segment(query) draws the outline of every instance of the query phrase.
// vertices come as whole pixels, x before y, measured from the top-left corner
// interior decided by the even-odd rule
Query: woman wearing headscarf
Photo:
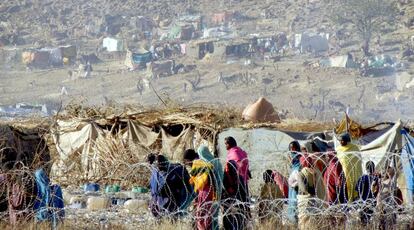
[[[334,152],[327,152],[327,168],[323,175],[323,179],[326,186],[326,199],[330,205],[331,204],[346,203],[347,200],[346,195],[347,197],[346,188],[345,190],[346,184],[345,179],[341,163],[339,161]]]
[[[306,194],[310,194],[308,195],[314,196],[322,200],[325,200],[326,196],[326,189],[325,184],[323,180],[322,174],[319,170],[319,169],[315,164],[315,162],[313,158],[308,154],[306,155],[301,157],[300,161],[302,169],[301,168],[302,183],[300,184],[305,186],[305,187],[301,189],[301,193]]]
[[[37,221],[41,222],[42,221],[51,221],[53,228],[56,228],[59,221],[61,221],[64,216],[63,205],[63,201],[62,192],[60,186],[56,185],[51,185],[48,177],[44,169],[37,169],[35,172],[35,176],[37,191],[37,195],[36,200],[34,204],[35,216]]]
[[[288,198],[289,190],[288,180],[279,172],[275,170],[273,170],[272,173],[272,177],[274,181],[281,191],[282,191],[283,195],[284,198]]]
[[[223,182],[224,188],[222,196],[223,216],[223,226],[225,230],[232,229],[230,230],[246,229],[247,225],[248,218],[250,215],[250,209],[248,205],[248,195],[245,187],[244,186],[243,178],[238,174],[237,165],[236,161],[230,160],[232,161],[227,162],[225,169]]]
[[[209,150],[207,146],[201,145],[203,146],[200,146],[197,152],[201,160],[212,165],[212,169],[210,177],[210,180],[211,186],[214,190],[214,194],[215,198],[212,204],[212,213],[211,213],[213,217],[212,224],[212,228],[214,229],[218,229],[218,220],[219,210],[221,197],[223,188],[223,177],[224,175],[223,168],[218,158],[214,158],[214,157]]]
[[[170,215],[172,214],[175,219],[182,214],[182,213],[187,207],[189,203],[187,201],[192,199],[192,189],[189,183],[190,178],[188,172],[182,165],[170,163],[166,157],[162,155],[158,155],[156,158],[156,167],[153,167],[152,172],[151,180],[150,182],[152,199],[151,210],[155,217],[159,217],[166,214]]]
[[[289,186],[288,203],[288,219],[293,223],[297,223],[297,198],[299,186],[300,178],[300,172],[302,168],[300,162],[301,154],[300,149],[301,151],[300,145],[298,141],[292,141],[289,145],[290,156],[291,160],[291,170],[288,181]]]
[[[242,177],[247,188],[248,180],[250,179],[249,164],[247,153],[239,147],[238,148],[236,140],[232,137],[230,136],[225,138],[225,145],[228,152],[226,161],[234,160],[237,163],[238,167],[238,172]]]
[[[193,187],[194,191],[197,195],[195,202],[195,208],[196,228],[200,230],[211,229],[219,229],[218,220],[218,205],[219,197],[222,191],[218,191],[216,185],[221,184],[220,177],[214,175],[218,174],[215,169],[213,163],[210,163],[207,159],[211,160],[215,157],[208,155],[206,151],[198,151],[203,153],[203,158],[193,150],[186,150],[184,153],[184,160],[185,164],[191,167],[190,176],[190,183]]]

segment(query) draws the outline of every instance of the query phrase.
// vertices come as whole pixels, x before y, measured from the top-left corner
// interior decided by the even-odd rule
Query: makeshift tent
[[[85,179],[90,179],[99,176],[99,168],[97,164],[97,160],[95,149],[95,143],[99,137],[104,136],[104,131],[96,124],[92,122],[78,121],[64,121],[58,120],[56,129],[52,133],[54,142],[57,149],[58,155],[53,164],[52,169],[52,177],[60,177],[64,178],[74,174],[79,175]]]
[[[200,15],[186,15],[182,16],[177,20],[181,23],[186,24],[190,24],[194,26],[195,30],[201,30],[203,26],[203,17]]]
[[[69,45],[65,46],[60,46],[61,51],[62,53],[62,57],[64,58],[68,58],[71,62],[75,61],[75,60],[77,56],[77,51],[76,46],[72,45]]]
[[[185,25],[181,26],[181,30],[180,37],[181,40],[191,40],[193,37],[193,33],[194,35],[195,30],[194,26],[190,24],[191,25]]]
[[[265,98],[261,97],[254,103],[247,106],[244,110],[242,114],[243,119],[254,122],[280,122],[280,119],[272,104],[265,99]]]
[[[216,53],[220,53],[220,51],[215,50],[219,47],[216,47],[214,43],[217,40],[213,40],[209,39],[210,40],[201,40],[190,43],[189,44],[187,47],[187,55],[197,59],[203,59],[206,54],[211,54],[209,55]]]
[[[134,53],[129,50],[127,50],[125,62],[125,64],[129,69],[133,70],[141,68],[145,68],[147,63],[151,61],[152,59],[152,53],[144,49],[141,49],[136,52],[134,52]]]
[[[295,46],[296,48],[300,48],[302,52],[310,51],[315,52],[321,52],[328,51],[329,47],[329,43],[327,38],[325,36],[317,35],[300,34],[296,34],[295,37]]]
[[[90,180],[95,180],[102,177],[102,172],[107,171],[101,163],[107,152],[102,152],[106,146],[110,145],[117,141],[127,148],[134,156],[134,159],[129,159],[135,163],[144,161],[146,155],[150,152],[159,152],[164,154],[172,161],[182,161],[182,153],[189,148],[193,148],[195,143],[205,143],[211,146],[215,137],[206,135],[202,128],[189,124],[144,124],[135,120],[127,119],[115,123],[111,120],[84,121],[80,120],[66,121],[58,120],[57,125],[52,132],[53,140],[57,150],[58,154],[55,158],[51,175],[59,180],[64,181],[76,176],[77,179]],[[112,155],[121,154],[115,150],[110,150]]]
[[[229,22],[233,17],[233,13],[232,12],[224,11],[225,12],[214,13],[211,18],[211,22],[214,24],[218,24],[225,23]]]
[[[105,49],[109,52],[123,51],[123,42],[120,40],[113,38],[107,37],[103,39],[103,48],[107,48]]]
[[[401,132],[402,126],[401,121],[396,122],[388,131],[374,140],[364,145],[360,146],[362,160],[362,164],[365,165],[365,163],[369,161],[373,161],[378,169],[384,169],[385,166],[390,164],[390,158],[397,150],[402,148],[401,136]],[[334,135],[334,140],[335,146],[339,146],[339,142]]]
[[[60,48],[43,48],[38,51],[43,52],[48,52],[49,54],[49,59],[48,61],[49,65],[58,66],[63,64],[63,61],[62,52]]]
[[[30,66],[42,68],[49,66],[49,60],[50,52],[47,50],[29,50],[31,51],[26,51],[22,53],[22,62],[27,65]]]
[[[357,68],[358,66],[349,55],[341,55],[343,56],[339,56],[331,57],[327,59],[322,59],[320,62],[321,66],[330,67],[352,68]]]
[[[237,42],[232,42],[228,44],[225,45],[225,56],[244,57],[248,55],[249,55],[249,46],[250,46],[249,42],[241,41],[235,41]]]
[[[408,134],[404,129],[402,132],[403,141],[406,143],[403,147],[401,153],[402,174],[403,174],[405,181],[405,187],[400,189],[404,191],[403,194],[404,202],[407,204],[411,205],[413,204],[414,182],[414,138]]]
[[[172,26],[168,33],[167,38],[170,39],[179,39],[181,35],[181,31],[182,29],[180,25],[176,25]]]

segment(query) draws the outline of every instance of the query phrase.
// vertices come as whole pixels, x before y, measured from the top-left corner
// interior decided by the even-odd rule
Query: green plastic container
[[[132,192],[135,193],[147,193],[149,192],[148,188],[136,186],[135,185],[132,189]]]
[[[105,189],[106,194],[107,193],[111,193],[120,192],[120,190],[121,190],[119,185],[107,185]]]

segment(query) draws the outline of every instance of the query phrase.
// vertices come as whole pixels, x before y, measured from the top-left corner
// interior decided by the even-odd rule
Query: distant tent
[[[75,61],[75,60],[77,56],[77,51],[76,46],[72,45],[69,45],[65,46],[60,46],[61,51],[62,53],[62,57],[65,58],[69,59],[71,62]]]
[[[42,51],[49,52],[49,59],[48,61],[49,65],[58,66],[63,64],[63,61],[62,52],[60,48],[44,48],[39,51]]]
[[[225,23],[229,21],[233,18],[233,14],[232,12],[224,11],[225,12],[214,13],[211,18],[211,22],[214,24],[218,24]]]
[[[295,46],[296,48],[300,48],[303,52],[309,51],[316,52],[321,52],[328,51],[329,49],[329,44],[328,40],[325,36],[319,35],[295,34]]]
[[[191,24],[187,25],[181,26],[181,30],[180,37],[181,40],[191,40],[193,37],[193,33],[194,35],[195,30],[194,26]]]
[[[246,107],[242,114],[243,119],[250,121],[257,122],[280,122],[280,119],[274,108],[272,104],[265,99],[265,98],[261,97],[254,103]]]
[[[356,68],[357,67],[357,63],[354,62],[352,58],[351,59],[349,55],[344,55],[340,56],[331,57],[328,59],[324,59],[320,61],[321,66],[330,67],[352,68]]]
[[[105,49],[109,52],[122,51],[123,49],[123,42],[117,39],[108,37],[103,39],[103,48],[107,48]]]
[[[46,50],[30,50],[22,53],[22,62],[27,65],[29,66],[41,68],[45,68],[45,67],[49,66],[49,61],[50,51]]]
[[[134,54],[132,51],[128,50],[127,51],[125,62],[125,64],[129,69],[134,70],[140,68],[145,68],[147,63],[151,61],[152,59],[152,53],[144,49],[140,49],[138,52],[134,52]]]
[[[180,38],[181,34],[181,26],[177,25],[175,25],[169,30],[167,38],[170,39],[176,39]]]

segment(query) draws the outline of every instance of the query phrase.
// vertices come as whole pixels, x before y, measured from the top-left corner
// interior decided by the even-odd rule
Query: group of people
[[[214,157],[207,146],[200,146],[197,151],[190,149],[184,151],[183,164],[178,164],[170,163],[165,156],[152,154],[148,155],[148,162],[151,166],[152,170],[150,182],[151,198],[152,196],[150,208],[152,213],[155,217],[169,217],[174,220],[180,216],[185,214],[188,207],[193,203],[195,219],[194,227],[198,229],[219,229],[219,214],[221,207],[223,211],[223,225],[224,229],[246,229],[251,216],[248,183],[251,178],[247,153],[237,146],[236,140],[232,137],[226,137],[225,143],[228,153],[225,166],[223,167],[219,159]],[[187,171],[186,166],[191,169]]]
[[[375,164],[371,160],[365,163],[366,174],[363,173],[361,156],[359,154],[360,149],[355,145],[351,143],[350,135],[346,133],[339,137],[340,144],[334,151],[330,151],[321,155],[319,153],[311,154],[303,151],[297,141],[290,143],[289,148],[291,155],[291,171],[288,180],[289,191],[288,196],[288,216],[290,221],[298,222],[298,195],[306,195],[326,201],[329,205],[346,204],[359,205],[360,209],[360,219],[363,224],[368,224],[371,220],[372,215],[376,211],[382,215],[381,221],[381,229],[387,229],[395,224],[396,219],[395,212],[396,208],[401,205],[403,200],[401,191],[397,186],[397,180],[395,170],[392,165],[388,165],[383,175],[375,171]]]
[[[298,212],[298,197],[304,197],[321,200],[324,204],[335,205],[346,204],[359,205],[360,220],[364,224],[369,224],[375,211],[385,217],[380,220],[382,229],[386,229],[394,225],[396,220],[395,209],[402,204],[402,194],[396,183],[396,175],[394,167],[389,166],[382,175],[376,172],[374,162],[369,161],[365,164],[366,174],[363,174],[362,163],[358,146],[352,144],[349,134],[339,136],[340,145],[334,150],[323,153],[315,147],[309,150],[301,146],[298,141],[294,141],[289,144],[289,152],[290,166],[289,175],[285,176],[276,170],[267,169],[263,173],[263,181],[258,198],[258,215],[260,221],[269,219],[275,214],[281,214],[285,204],[287,205],[287,219],[293,224],[300,224],[300,216]],[[222,223],[224,229],[246,229],[252,217],[249,183],[251,177],[247,153],[237,146],[236,140],[232,137],[226,137],[225,142],[227,153],[226,162],[223,168],[218,158],[215,158],[206,146],[199,147],[197,152],[191,149],[184,151],[183,164],[172,164],[162,155],[151,154],[148,159],[152,167],[151,186],[151,210],[155,217],[167,216],[174,219],[185,214],[193,202],[194,208],[194,228],[199,229],[218,229],[219,215],[221,209],[223,218]],[[188,172],[186,166],[190,168]]]

